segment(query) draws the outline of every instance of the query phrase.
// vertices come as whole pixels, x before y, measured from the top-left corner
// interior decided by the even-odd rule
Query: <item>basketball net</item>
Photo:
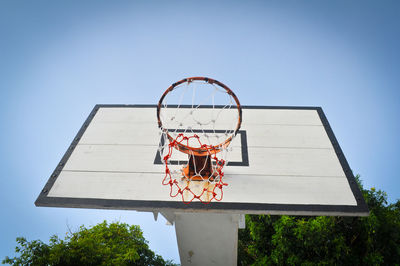
[[[213,200],[221,201],[223,197],[223,188],[228,185],[223,180],[224,174],[223,169],[227,164],[229,151],[233,148],[228,147],[231,143],[240,127],[241,121],[241,110],[239,101],[232,91],[225,85],[215,80],[201,77],[194,77],[182,80],[170,86],[160,99],[157,110],[157,114],[161,137],[161,143],[158,151],[165,166],[165,173],[162,184],[170,188],[170,197],[181,197],[182,201],[187,204],[195,200],[208,204]]]

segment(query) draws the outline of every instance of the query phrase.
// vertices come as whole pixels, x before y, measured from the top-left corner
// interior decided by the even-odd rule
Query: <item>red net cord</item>
[[[221,181],[224,175],[222,170],[225,163],[224,159],[218,159],[216,155],[216,150],[215,146],[211,145],[202,144],[199,137],[195,135],[187,137],[181,133],[172,141],[168,145],[168,154],[164,156],[165,168],[165,176],[162,182],[163,185],[170,186],[170,196],[173,197],[181,196],[182,200],[186,205],[196,199],[205,204],[209,204],[212,200],[221,201],[223,197],[223,187],[229,185]],[[202,177],[203,181],[192,180],[184,174],[182,169],[182,174],[179,178],[181,182],[176,178],[172,176],[168,165],[168,161],[171,157],[173,152],[177,147],[178,144],[186,144],[189,148],[189,143],[190,139],[195,139],[203,150],[207,150],[208,155],[215,163],[215,165],[212,177]],[[193,182],[204,182],[205,187],[201,189],[194,189],[190,187]]]

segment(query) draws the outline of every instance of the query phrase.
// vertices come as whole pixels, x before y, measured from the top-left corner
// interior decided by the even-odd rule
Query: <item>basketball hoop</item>
[[[181,195],[183,203],[189,203],[196,199],[207,204],[213,200],[221,201],[223,196],[223,187],[228,185],[222,181],[224,174],[222,169],[226,164],[228,148],[240,128],[242,119],[241,107],[238,99],[231,89],[219,81],[204,77],[193,77],[184,79],[173,84],[166,90],[160,99],[157,108],[158,125],[163,139],[159,151],[165,165],[165,174],[162,184],[170,186],[170,197]],[[174,155],[175,149],[187,155],[187,160],[182,160],[181,155]]]

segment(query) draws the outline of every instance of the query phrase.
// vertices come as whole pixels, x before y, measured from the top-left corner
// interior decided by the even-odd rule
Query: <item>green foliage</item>
[[[363,188],[358,176],[356,176],[358,183],[371,214],[367,217],[328,217],[324,216],[314,217],[290,216],[246,215],[246,229],[239,231],[239,240],[238,265],[400,265],[400,200],[393,204],[387,204],[387,193],[373,188],[367,190]]]
[[[150,250],[139,226],[134,225],[130,226],[124,223],[108,223],[105,221],[88,229],[82,225],[77,232],[67,234],[64,240],[52,235],[48,245],[39,240],[28,242],[24,237],[17,238],[18,245],[15,249],[21,256],[12,258],[6,257],[2,262],[3,264],[20,265],[175,265],[169,261],[164,261],[161,256],[157,255],[151,250]]]

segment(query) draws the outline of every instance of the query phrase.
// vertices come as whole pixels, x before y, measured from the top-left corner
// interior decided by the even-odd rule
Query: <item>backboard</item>
[[[242,125],[231,145],[232,149],[229,153],[229,161],[225,168],[224,180],[229,184],[224,190],[223,201],[206,204],[197,201],[186,205],[178,198],[170,198],[167,187],[161,184],[165,168],[161,160],[159,149],[162,139],[157,124],[156,105],[96,105],[51,176],[35,203],[37,206],[114,209],[122,209],[144,211],[210,212],[244,214],[336,215],[351,216],[364,216],[369,214],[367,207],[344,155],[323,112],[320,107],[290,107],[242,106]],[[176,160],[184,160],[185,156]]]

